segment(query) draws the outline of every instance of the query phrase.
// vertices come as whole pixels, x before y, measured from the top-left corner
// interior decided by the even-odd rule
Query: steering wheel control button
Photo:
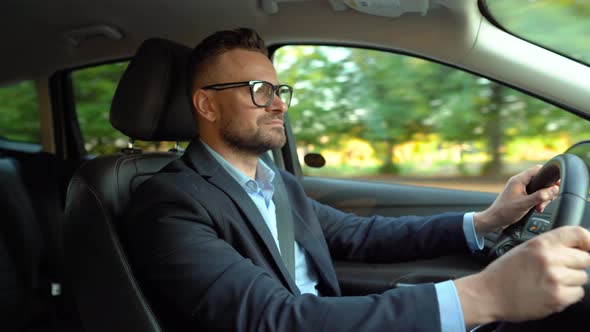
[[[528,231],[535,234],[539,234],[544,232],[550,229],[550,222],[546,220],[539,218],[531,218],[530,222],[528,223],[527,230]]]
[[[527,228],[528,231],[533,233],[538,234],[539,232],[539,222],[535,220],[531,220],[531,222],[529,222],[529,224]]]

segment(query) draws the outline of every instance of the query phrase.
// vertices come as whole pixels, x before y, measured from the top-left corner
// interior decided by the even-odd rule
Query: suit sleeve
[[[463,230],[463,213],[445,213],[426,217],[418,216],[407,216],[396,218],[379,216],[361,217],[352,213],[343,212],[309,198],[320,223],[333,258],[358,261],[373,262],[398,262],[432,258],[445,255],[469,253],[468,245]]]
[[[426,284],[408,288],[387,291],[383,294],[359,297],[318,297],[308,294],[294,296],[275,278],[238,252],[225,240],[220,237],[221,227],[215,218],[216,212],[206,200],[207,196],[194,197],[178,188],[180,184],[150,181],[137,196],[139,203],[133,204],[124,224],[127,249],[133,267],[142,285],[161,302],[156,304],[189,317],[195,329],[225,331],[440,331],[438,305],[434,284]]]

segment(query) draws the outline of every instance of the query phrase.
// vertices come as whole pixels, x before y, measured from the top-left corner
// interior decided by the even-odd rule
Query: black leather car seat
[[[28,192],[22,180],[22,175],[18,162],[11,158],[0,158],[0,316],[0,329],[7,331],[20,331],[30,326],[34,319],[39,306],[41,290],[40,271],[44,248],[44,243]]]
[[[119,220],[131,194],[137,186],[179,155],[175,152],[144,152],[130,147],[117,154],[98,157],[83,164],[76,172],[70,182],[67,193],[64,226],[64,254],[66,273],[73,289],[84,327],[88,331],[161,331],[162,327],[146,299],[133,273],[118,235]],[[186,96],[187,62],[190,51],[188,47],[160,39],[151,39],[143,43],[130,63],[119,84],[112,103],[110,118],[111,124],[133,140],[156,141],[188,141],[198,136],[189,101]]]

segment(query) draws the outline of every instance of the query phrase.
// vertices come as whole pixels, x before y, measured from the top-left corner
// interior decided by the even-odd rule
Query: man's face
[[[218,110],[218,119],[216,123],[220,137],[225,143],[234,148],[259,155],[271,149],[282,147],[286,141],[283,116],[288,106],[275,95],[273,101],[266,107],[259,107],[253,103],[249,86],[235,88],[217,91],[212,91],[211,97]],[[268,58],[260,53],[240,49],[236,49],[222,54],[215,68],[218,69],[210,75],[216,80],[214,84],[255,80],[267,81],[275,85],[279,83],[274,67]]]

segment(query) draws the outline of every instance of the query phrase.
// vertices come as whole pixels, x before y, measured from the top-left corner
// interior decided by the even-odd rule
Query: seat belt
[[[291,206],[287,194],[285,185],[279,172],[277,172],[275,178],[274,184],[275,184],[273,199],[276,210],[278,239],[280,251],[283,261],[292,277],[295,282],[295,265],[294,248],[295,244],[294,233],[294,227]]]

